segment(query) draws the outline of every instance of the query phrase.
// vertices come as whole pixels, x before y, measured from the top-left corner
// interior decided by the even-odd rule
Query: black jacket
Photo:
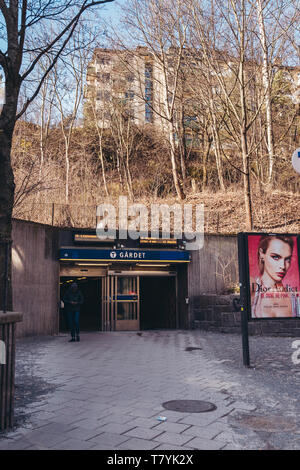
[[[79,311],[81,306],[83,303],[84,299],[82,294],[80,290],[73,291],[70,287],[66,292],[63,298],[63,301],[68,312],[69,311]],[[76,302],[76,304],[71,304],[71,302]]]

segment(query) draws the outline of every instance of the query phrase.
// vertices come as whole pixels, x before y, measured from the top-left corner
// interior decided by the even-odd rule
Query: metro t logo
[[[0,364],[6,364],[6,349],[5,344],[1,339],[0,341]]]

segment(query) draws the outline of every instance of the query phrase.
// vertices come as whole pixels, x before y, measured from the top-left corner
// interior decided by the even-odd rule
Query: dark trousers
[[[69,327],[71,334],[72,338],[75,338],[75,333],[78,337],[80,332],[79,327],[79,318],[80,312],[78,311],[69,311],[68,314],[68,319]]]

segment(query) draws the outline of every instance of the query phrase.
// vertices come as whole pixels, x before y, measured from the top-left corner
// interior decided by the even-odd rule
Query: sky
[[[101,17],[106,20],[110,20],[110,18],[114,24],[118,21],[120,14],[120,9],[117,5],[124,5],[126,4],[126,0],[115,0],[114,2],[106,4],[102,7]]]
[[[99,13],[100,18],[101,18],[109,23],[112,22],[113,26],[117,24],[120,17],[120,9],[119,5],[125,5],[126,1],[127,0],[116,0],[113,2],[105,4],[101,7],[101,11]],[[4,84],[2,83],[0,78],[0,108],[2,107],[4,98],[3,95],[3,88]],[[4,50],[6,50],[6,45],[7,44],[2,41],[0,41],[0,47]],[[1,75],[1,68],[0,70],[0,77]]]

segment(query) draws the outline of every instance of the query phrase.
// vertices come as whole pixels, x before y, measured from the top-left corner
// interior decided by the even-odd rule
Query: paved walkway
[[[11,432],[0,435],[0,449],[119,449],[126,450],[255,449],[300,449],[300,413],[298,397],[300,381],[300,367],[291,363],[291,344],[293,340],[288,338],[252,338],[250,344],[257,367],[253,369],[244,369],[241,363],[241,345],[239,336],[208,333],[195,331],[158,331],[107,333],[82,333],[81,343],[68,343],[68,336],[24,339],[18,342],[16,389],[16,428]],[[176,399],[193,399],[213,402],[218,407],[215,411],[204,413],[187,413],[164,410],[162,403]],[[275,351],[281,351],[280,360],[276,362]],[[165,422],[158,421],[159,415],[167,418]],[[193,347],[202,349],[185,350]],[[271,357],[273,362],[264,360]]]

